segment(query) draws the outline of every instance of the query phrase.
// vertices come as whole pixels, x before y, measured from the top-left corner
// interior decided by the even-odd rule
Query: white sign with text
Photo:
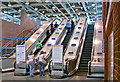
[[[23,62],[27,61],[26,60],[26,50],[24,45],[16,45],[16,61]]]
[[[52,48],[52,59],[53,63],[63,63],[63,45],[54,45]]]

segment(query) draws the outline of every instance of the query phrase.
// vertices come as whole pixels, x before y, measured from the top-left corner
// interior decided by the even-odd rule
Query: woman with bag
[[[41,70],[43,69],[43,77],[45,74],[45,69],[44,69],[46,62],[44,58],[44,53],[45,52],[41,51],[38,57],[39,63],[40,73],[40,77],[42,74]]]
[[[35,60],[34,56],[33,51],[31,51],[27,58],[29,63],[30,71],[30,75],[31,77],[34,76],[34,72],[35,68],[34,61]]]

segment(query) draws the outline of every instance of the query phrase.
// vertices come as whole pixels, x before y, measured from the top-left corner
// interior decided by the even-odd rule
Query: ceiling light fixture
[[[96,4],[92,4],[93,8],[95,5]]]
[[[45,2],[49,2],[49,0],[45,0]]]
[[[29,1],[27,0],[26,1],[25,5],[26,4],[29,5]]]
[[[12,16],[15,17],[16,17],[16,15]]]
[[[96,12],[93,14],[98,14]]]
[[[30,16],[30,14],[27,14],[27,16]]]
[[[73,3],[72,7],[75,7],[75,4]]]
[[[45,11],[42,11],[42,13],[45,13]]]
[[[37,6],[35,9],[36,10],[38,10]]]
[[[53,9],[55,9],[54,5],[52,8]]]
[[[9,0],[8,6],[10,7],[11,6],[11,2]]]
[[[21,9],[17,10],[20,12],[21,12]]]
[[[94,8],[93,8],[94,10],[96,9]]]
[[[78,11],[78,9],[75,10]]]
[[[77,14],[80,15],[80,13]]]

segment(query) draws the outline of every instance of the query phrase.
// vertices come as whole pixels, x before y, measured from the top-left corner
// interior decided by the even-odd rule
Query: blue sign
[[[78,34],[81,32],[76,32]]]
[[[76,46],[76,44],[72,44],[72,46]]]
[[[102,33],[102,31],[98,31],[98,33]]]
[[[83,23],[80,23],[80,25],[83,25]]]
[[[38,35],[41,33],[36,33]]]
[[[78,29],[81,29],[81,27],[78,27]]]
[[[104,54],[104,40],[102,40],[102,51]]]
[[[62,30],[62,28],[58,28],[61,30]]]
[[[68,52],[68,54],[73,54],[73,52]]]
[[[74,37],[74,39],[78,39],[78,37]]]
[[[51,46],[51,44],[47,44],[47,46]]]
[[[55,40],[55,38],[52,38],[52,40]]]

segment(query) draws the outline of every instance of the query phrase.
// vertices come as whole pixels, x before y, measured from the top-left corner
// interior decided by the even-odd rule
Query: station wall
[[[106,23],[107,18],[109,17],[107,17],[109,6],[110,8],[110,3],[108,2],[104,2],[103,5],[103,20],[104,32],[104,36],[105,44],[104,42],[105,48],[105,73],[104,71],[105,75],[104,74],[105,78],[103,79],[107,80],[111,80],[112,79],[111,77],[111,73],[109,72],[111,69],[111,63],[109,62],[112,62],[111,59],[112,58],[110,53],[107,53],[111,50],[109,50],[110,48],[108,47],[112,47],[110,44],[111,41],[109,41],[111,36],[112,35],[113,39],[113,50],[112,48],[113,52],[113,80],[115,80],[120,81],[120,9],[119,5],[120,7],[120,2],[112,2],[111,5],[110,11],[109,16],[110,14],[108,21],[108,23]],[[106,26],[107,24],[107,28]],[[113,36],[112,34],[113,33]]]
[[[2,28],[1,26],[2,32],[2,38],[11,38],[11,39],[15,37],[25,29],[27,30],[23,32],[18,38],[21,38],[28,34],[30,31],[31,30],[38,24],[36,22],[29,19],[30,18],[25,18],[24,21],[24,26],[18,25],[19,24],[14,24],[14,23],[3,20],[1,20],[2,22]],[[6,44],[4,43],[6,43],[10,40],[2,40],[4,41],[0,42],[2,45],[2,46]],[[16,42],[17,41],[13,42],[16,43]],[[13,45],[14,45],[14,44],[13,43]]]

